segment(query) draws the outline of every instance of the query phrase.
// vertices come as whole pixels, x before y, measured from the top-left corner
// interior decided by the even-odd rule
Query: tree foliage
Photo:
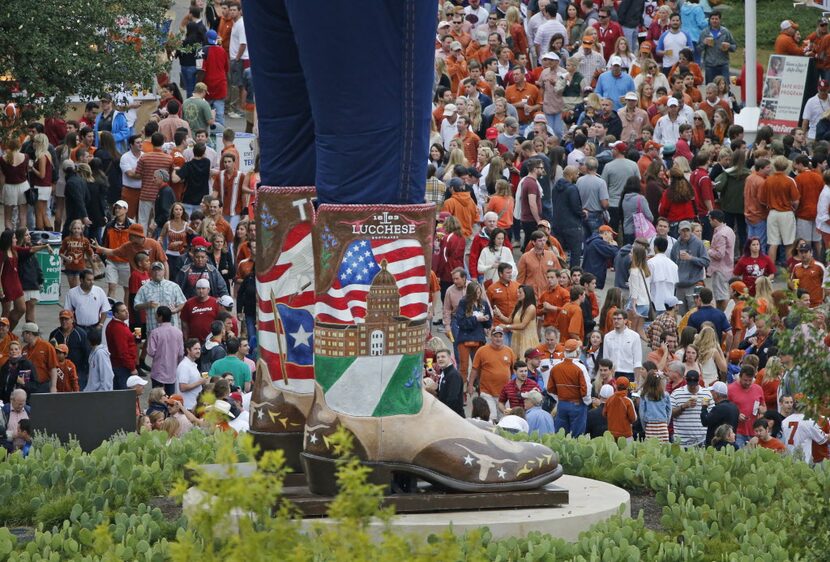
[[[167,13],[173,0],[51,0],[47,2],[32,2],[28,0],[3,0],[0,8],[0,105],[14,101],[23,113],[23,121],[64,111],[68,97],[77,95],[84,99],[97,99],[105,92],[131,91],[151,88],[155,75],[164,69],[167,59],[162,56],[170,23]],[[6,127],[14,126],[7,122]]]

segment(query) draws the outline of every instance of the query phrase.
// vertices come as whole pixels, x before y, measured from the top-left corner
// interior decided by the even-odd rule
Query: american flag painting
[[[314,286],[311,222],[300,222],[287,232],[282,242],[281,252],[274,265],[265,271],[257,272],[258,330],[259,354],[268,366],[273,379],[313,379],[313,334]]]
[[[377,240],[354,240],[347,247],[329,290],[319,295],[316,307],[317,320],[324,323],[351,324],[363,323],[366,313],[367,296],[375,276],[381,269],[380,265],[385,259],[388,271],[395,278],[400,295],[400,315],[414,321],[426,319],[428,306],[427,272],[423,245],[416,239],[381,239]]]

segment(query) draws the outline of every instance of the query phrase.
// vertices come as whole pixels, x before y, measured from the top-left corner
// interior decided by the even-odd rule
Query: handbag
[[[654,321],[656,317],[656,309],[652,300],[650,296],[650,292],[648,288],[648,283],[641,269],[640,268],[640,272],[643,279],[646,290],[647,295],[649,302],[649,308],[647,318],[648,321]]]
[[[649,239],[656,235],[656,228],[647,218],[642,211],[642,198],[638,196],[637,207],[637,211],[633,215],[633,219],[635,235],[636,238],[642,238]]]
[[[37,191],[35,187],[29,187],[24,193],[26,204],[32,206],[36,205],[38,199],[38,195]]]

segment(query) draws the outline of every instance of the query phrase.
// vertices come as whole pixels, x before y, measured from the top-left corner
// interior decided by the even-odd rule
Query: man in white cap
[[[622,67],[622,59],[614,54],[608,62],[610,69],[602,73],[597,80],[596,94],[603,98],[609,98],[614,104],[614,110],[618,110],[622,105],[620,101],[626,93],[635,91],[637,88],[634,84],[634,80],[628,72],[623,72]]]
[[[210,295],[210,282],[206,279],[199,279],[196,283],[196,296],[192,297],[186,301],[180,315],[184,340],[192,337],[204,341],[210,333],[210,325],[217,317],[221,309],[217,299]]]
[[[708,408],[702,408],[701,413],[701,422],[703,426],[707,428],[706,441],[706,446],[710,445],[716,429],[720,426],[724,424],[730,425],[736,432],[739,419],[739,411],[737,406],[728,399],[728,389],[727,384],[721,381],[717,381],[711,386],[710,390],[714,404]]]
[[[775,42],[774,48],[775,54],[793,56],[804,56],[804,51],[795,39],[795,36],[798,30],[798,24],[790,20],[784,20],[779,25],[780,32]]]
[[[457,106],[451,103],[444,106],[443,115],[444,117],[440,126],[440,133],[443,143],[445,149],[449,149],[450,143],[458,134],[457,121],[458,113]]]
[[[667,104],[667,114],[662,116],[658,121],[654,130],[654,140],[663,146],[676,144],[680,137],[679,127],[683,124],[689,124],[685,116],[681,115],[678,98],[673,97],[669,97]]]
[[[544,68],[536,84],[541,91],[543,111],[548,125],[560,139],[564,133],[564,123],[560,114],[565,109],[562,93],[564,89],[565,81],[560,64],[560,57],[552,51],[543,54],[541,60]]]
[[[534,389],[520,394],[524,400],[525,418],[528,423],[528,433],[538,432],[539,436],[549,433],[555,432],[552,415],[541,408],[543,397],[539,390]]]
[[[614,393],[614,387],[609,384],[604,384],[599,391],[599,398],[595,400],[595,405],[588,413],[587,417],[586,432],[593,438],[598,438],[603,436],[608,429],[607,418],[602,414],[607,401]]]
[[[129,234],[128,229],[132,222],[127,216],[128,212],[128,203],[124,200],[118,200],[112,205],[113,217],[104,228],[101,245],[107,248],[114,249],[129,241]],[[123,288],[124,294],[122,301],[127,302],[129,291],[128,287],[131,270],[131,265],[126,258],[111,255],[105,266],[105,277],[107,284],[107,295],[111,298],[116,298],[116,291],[119,286]]]
[[[647,112],[638,106],[639,98],[636,92],[630,91],[625,94],[623,98],[624,102],[624,107],[620,108],[617,112],[623,127],[620,140],[631,144],[641,137],[643,127],[649,124],[649,120]]]
[[[142,413],[140,402],[140,396],[144,393],[144,388],[147,383],[147,381],[140,376],[136,375],[132,375],[126,379],[126,388],[134,390],[136,397],[136,416],[140,416]]]

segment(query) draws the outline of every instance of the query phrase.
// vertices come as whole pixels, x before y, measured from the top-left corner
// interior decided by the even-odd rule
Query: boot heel
[[[304,441],[304,436],[303,432],[286,433],[278,433],[254,431],[249,431],[253,438],[254,443],[259,447],[258,458],[266,451],[281,449],[284,453],[285,465],[291,472],[298,473],[302,473],[304,469],[303,463],[300,460],[300,454],[302,453]]]
[[[324,496],[335,496],[339,491],[336,477],[337,463],[334,459],[303,452],[300,456],[305,472],[309,491],[314,494]],[[408,491],[415,483],[404,477],[402,481],[400,476],[384,463],[363,463],[372,469],[367,478],[369,483],[385,487],[384,493],[389,493],[394,488],[398,488],[402,491]]]

